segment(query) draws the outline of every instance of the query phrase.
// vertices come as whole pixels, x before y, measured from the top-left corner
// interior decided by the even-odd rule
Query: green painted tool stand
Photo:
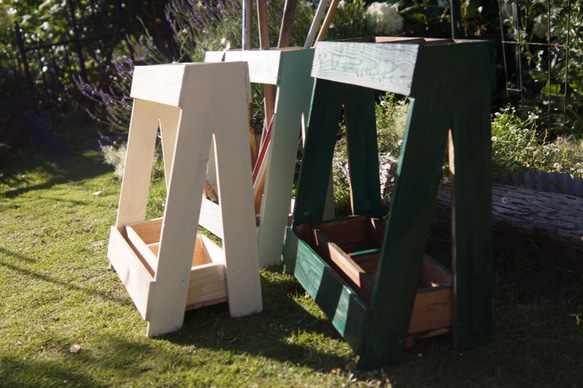
[[[493,49],[491,42],[385,38],[369,38],[358,41],[322,42],[316,44],[312,74],[316,82],[292,224],[286,231],[283,254],[284,263],[330,319],[333,325],[359,356],[359,369],[369,369],[400,363],[406,343],[419,338],[451,332],[456,349],[469,348],[489,341],[491,333],[491,192],[490,98],[494,64]],[[375,116],[375,91],[386,91],[408,96],[411,101],[387,224],[382,224]],[[452,189],[452,270],[448,270],[425,255],[425,248],[446,148],[449,152]],[[324,221],[322,216],[341,111],[346,122],[353,217]]]

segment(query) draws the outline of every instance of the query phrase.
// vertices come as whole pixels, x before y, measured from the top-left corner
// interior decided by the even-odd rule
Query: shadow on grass
[[[89,296],[97,295],[105,299],[112,300],[121,303],[125,303],[126,298],[121,297],[117,297],[107,292],[103,292],[94,288],[88,288],[80,286],[77,283],[69,281],[63,281],[43,273],[39,272],[6,262],[1,258],[7,258],[12,257],[18,261],[22,261],[33,265],[37,260],[32,259],[20,254],[0,246],[0,266],[17,273],[49,283],[58,286],[74,291],[79,291],[84,293]]]
[[[38,153],[22,152],[1,163],[0,168],[0,187],[5,186],[4,197],[9,198],[14,198],[30,191],[49,189],[56,185],[88,179],[110,172],[112,168],[104,164],[102,155],[97,152],[76,153],[71,155],[66,155],[42,152]],[[41,183],[31,183],[26,175],[28,171],[41,169],[47,178]]]
[[[180,345],[191,345],[230,352],[237,355],[248,354],[306,367],[326,373],[339,367],[343,368],[353,361],[354,355],[351,351],[345,350],[346,356],[339,355],[338,342],[343,340],[335,330],[329,320],[313,315],[293,299],[304,298],[304,290],[291,275],[283,275],[277,280],[269,279],[270,275],[282,268],[270,268],[262,273],[263,310],[259,313],[240,318],[230,318],[227,303],[187,312],[183,328],[177,332],[159,337]]]

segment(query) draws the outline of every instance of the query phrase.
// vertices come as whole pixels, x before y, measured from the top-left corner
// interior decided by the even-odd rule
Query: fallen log
[[[513,242],[518,244],[525,243],[533,244],[549,255],[549,260],[566,265],[573,270],[583,271],[583,198],[566,194],[551,192],[542,192],[517,186],[494,183],[492,187],[492,227],[495,238]],[[450,184],[441,184],[438,190],[435,207],[434,225],[443,228],[450,227]]]

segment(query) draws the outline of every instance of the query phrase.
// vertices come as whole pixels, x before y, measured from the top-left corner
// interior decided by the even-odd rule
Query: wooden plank
[[[269,151],[267,157],[268,162],[265,174],[265,183],[263,193],[262,209],[258,233],[258,243],[260,266],[266,266],[276,264],[281,264],[281,253],[285,228],[288,224],[291,196],[295,171],[298,142],[300,138],[304,118],[309,114],[314,81],[310,76],[311,65],[313,58],[313,50],[284,50],[282,54],[280,68],[278,94]]]
[[[163,218],[157,218],[142,222],[134,223],[126,225],[126,229],[128,232],[132,230],[135,236],[139,237],[141,241],[145,244],[150,244],[154,243],[159,242]],[[128,234],[128,239],[132,240],[131,239]]]
[[[325,240],[320,233],[318,243],[322,244],[320,248],[317,252],[323,259],[328,259],[331,266],[342,279],[347,282],[356,293],[362,298],[365,303],[370,303],[374,284],[372,280],[364,270],[348,255],[334,243]]]
[[[283,258],[286,269],[292,272],[296,278],[328,317],[335,328],[354,349],[360,349],[363,330],[367,313],[367,306],[357,294],[348,287],[344,283],[328,265],[306,244],[288,227],[286,233]]]
[[[416,334],[444,328],[450,328],[452,324],[452,287],[445,287],[433,290],[429,290],[424,292],[419,292],[416,294],[408,330],[408,334]]]
[[[161,140],[166,186],[168,187],[170,183],[171,170],[178,128],[181,115],[181,108],[164,105],[158,105],[159,113],[159,120]]]
[[[154,152],[158,123],[158,110],[157,104],[142,99],[135,99],[132,110],[124,171],[122,182],[117,216],[116,227],[122,227],[128,224],[144,220],[145,215],[151,176],[151,169],[154,159]]]
[[[112,227],[111,229],[107,256],[135,305],[143,318],[146,319],[147,313],[148,296],[154,279],[136,255],[121,233],[116,227]]]
[[[331,0],[323,0],[319,2],[319,3],[315,14],[309,29],[307,38],[304,44],[304,48],[307,49],[312,47],[314,43],[318,30],[319,30],[321,21],[324,15],[325,10]]]
[[[382,219],[382,207],[380,193],[379,167],[378,156],[374,90],[350,85],[345,85],[345,114],[348,150],[348,159],[350,179],[351,206],[353,214]]]
[[[412,312],[417,284],[433,209],[433,204],[441,174],[441,167],[447,139],[447,132],[451,123],[451,104],[447,89],[447,66],[435,66],[441,59],[443,51],[428,49],[436,47],[423,47],[419,52],[415,80],[409,112],[409,118],[404,137],[401,156],[397,173],[399,178],[392,195],[390,215],[387,226],[371,307],[373,311],[358,367],[367,369],[400,362]]]
[[[337,243],[342,249],[348,253],[373,248],[380,248],[383,243],[385,228],[378,222],[380,221],[367,217],[361,216],[359,217],[351,217],[317,224],[317,227],[333,241]]]
[[[203,189],[210,146],[214,128],[215,139],[222,132],[233,129],[224,120],[238,120],[245,130],[241,134],[246,137],[246,126],[247,104],[250,94],[246,63],[225,63],[223,64],[201,64],[186,67],[187,74],[184,78],[196,84],[196,88],[186,87],[182,89],[181,98],[184,102],[182,115],[179,128],[165,211],[159,251],[159,263],[156,272],[156,279],[149,301],[149,317],[148,336],[155,335],[174,330],[182,325],[187,295],[192,255],[200,208],[200,201],[193,201],[193,197],[200,198]],[[235,303],[249,294],[240,291],[233,299]],[[231,111],[230,115],[223,115],[223,104],[227,104]],[[229,282],[237,284],[237,275],[228,276]],[[220,190],[222,206],[229,201],[223,199],[224,192]],[[250,153],[245,142],[238,143]],[[255,274],[258,282],[258,272],[255,266]],[[247,163],[237,163],[246,166],[251,169]],[[250,172],[246,176],[250,184]],[[254,289],[254,284],[249,284],[250,289]],[[217,140],[217,151],[221,143]]]
[[[434,287],[441,285],[453,285],[453,278],[451,272],[442,266],[430,257],[427,255],[425,255],[419,276],[419,283]]]
[[[330,26],[332,22],[333,17],[337,8],[339,1],[340,0],[332,0],[327,12],[324,20],[317,37],[315,41],[320,41],[324,40],[325,37]]]
[[[219,247],[203,235],[198,234],[196,241],[194,255],[193,259],[186,305],[186,310],[207,306],[227,301],[227,292],[225,274],[224,257],[224,253]]]
[[[317,223],[322,221],[326,199],[327,190],[332,168],[331,164],[340,118],[340,110],[344,97],[345,89],[340,84],[318,79],[315,86],[312,107],[308,123],[308,131],[304,149],[304,155],[298,185],[293,225],[297,225],[305,222],[310,223]]]
[[[269,35],[269,31],[267,9],[267,0],[257,0],[257,15],[259,35],[260,45],[260,50],[269,50],[270,46]],[[269,84],[263,85],[264,103],[264,130],[271,122],[273,117],[276,92],[276,88]]]
[[[288,47],[289,45],[293,23],[295,10],[296,6],[296,0],[285,0],[284,4],[283,13],[277,47],[280,48]]]
[[[453,103],[456,108],[453,114],[453,142],[455,149],[455,213],[453,223],[455,238],[455,250],[453,260],[456,308],[455,339],[456,347],[462,349],[486,343],[492,338],[492,262],[491,219],[492,215],[491,184],[491,155],[490,102],[495,63],[493,44],[485,41],[477,43],[457,44],[452,52],[451,74],[452,96]]]
[[[134,228],[126,226],[126,233],[128,242],[137,253],[146,261],[147,265],[153,274],[158,265],[157,248],[155,248],[156,252],[150,248],[150,244],[156,244],[159,240],[159,232],[158,235],[158,239],[154,241],[147,243],[141,238],[140,234],[136,232]]]
[[[183,102],[181,99],[185,70],[184,64],[163,64],[159,65],[135,66],[130,94],[132,98],[142,99],[152,102],[175,106],[181,106]],[[189,66],[195,65],[191,63]]]
[[[229,106],[229,114],[225,115],[221,108],[215,113],[215,128],[214,137],[216,144],[216,152],[215,161],[217,168],[219,200],[221,210],[223,229],[223,248],[225,252],[230,315],[236,317],[250,314],[262,310],[261,288],[258,266],[257,239],[250,163],[241,163],[250,160],[250,152],[247,142],[247,102],[250,102],[250,84],[248,78],[239,77],[224,77],[225,89],[230,91],[221,96],[215,92],[210,100],[210,104]],[[247,72],[247,63],[235,62],[223,64],[238,66],[244,65]],[[247,97],[244,107],[238,106],[238,102]]]
[[[203,198],[201,204],[200,216],[199,221],[200,226],[201,226],[219,238],[223,240],[223,223],[221,213],[221,209],[219,204],[213,202],[207,199]]]
[[[242,49],[248,50],[252,48],[252,24],[253,18],[252,14],[253,2],[252,0],[243,0],[242,3]]]
[[[311,75],[316,78],[358,85],[378,90],[389,91],[400,94],[409,95],[411,90],[415,66],[420,46],[411,44],[387,44],[332,42],[318,42],[316,46],[318,54],[315,58]]]
[[[247,51],[237,50],[230,50],[225,52],[221,51],[207,51],[205,54],[205,62],[235,62],[240,61],[247,62],[249,66],[249,78],[250,82],[264,84],[277,85],[278,83],[283,52],[280,50],[251,50]]]

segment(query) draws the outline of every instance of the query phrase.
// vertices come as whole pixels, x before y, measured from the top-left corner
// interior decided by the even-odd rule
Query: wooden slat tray
[[[370,305],[379,261],[384,233],[384,228],[378,221],[367,217],[356,217],[347,219],[331,221],[319,224],[314,227],[307,224],[302,224],[292,228],[293,232],[298,238],[298,243],[307,245],[337,274],[339,278],[361,298],[365,304]],[[452,322],[452,276],[448,270],[426,255],[419,276],[418,287],[409,328],[409,335],[424,336],[429,333],[441,334],[450,330]]]
[[[198,233],[196,237],[195,246],[193,254],[189,288],[186,305],[186,310],[194,309],[227,301],[227,292],[225,280],[225,260],[223,250],[204,235]],[[127,239],[137,257],[154,278],[158,263],[158,252],[162,219],[160,218],[132,224],[125,227]]]

